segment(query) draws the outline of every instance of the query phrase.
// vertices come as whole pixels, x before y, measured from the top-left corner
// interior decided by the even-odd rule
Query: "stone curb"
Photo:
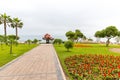
[[[58,68],[59,66],[59,71],[61,72],[62,80],[66,80],[66,78],[62,68],[59,60],[56,52],[53,45],[52,44],[53,50],[53,51],[55,55],[57,62]],[[60,73],[58,76],[59,78]],[[61,80],[60,77],[59,79]]]

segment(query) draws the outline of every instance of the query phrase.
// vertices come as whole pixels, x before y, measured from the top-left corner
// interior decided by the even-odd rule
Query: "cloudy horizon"
[[[12,17],[17,17],[23,21],[24,25],[22,29],[19,29],[19,35],[44,35],[45,33],[49,33],[52,35],[59,36],[63,36],[65,39],[65,33],[70,30],[74,31],[75,29],[79,29],[83,33],[89,38],[93,38],[96,31],[101,30],[107,27],[112,25],[117,27],[120,31],[120,23],[119,25],[120,17],[120,9],[119,11],[120,4],[119,6],[120,1],[118,0],[28,0],[7,0],[9,1],[4,0],[0,0],[0,12],[1,14],[6,13],[6,14],[11,16]],[[9,34],[13,34],[15,33],[13,29],[9,28],[7,28],[8,35]],[[3,25],[0,25],[0,34],[3,34]]]

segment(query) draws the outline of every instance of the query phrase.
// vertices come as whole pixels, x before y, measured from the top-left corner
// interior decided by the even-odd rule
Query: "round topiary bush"
[[[68,42],[67,40],[64,44],[64,45],[68,52],[70,48],[73,48],[73,42],[69,40]]]

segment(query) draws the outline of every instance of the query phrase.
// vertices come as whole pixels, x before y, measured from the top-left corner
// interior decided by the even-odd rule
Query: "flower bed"
[[[88,80],[119,80],[120,76],[120,56],[116,56],[102,55],[92,55],[88,54],[90,55],[77,55],[66,58],[65,61],[64,61],[67,67],[69,73],[72,77],[75,80],[85,80],[83,79]]]
[[[90,45],[84,44],[75,44],[74,47],[78,47],[76,48],[83,47],[92,47]]]

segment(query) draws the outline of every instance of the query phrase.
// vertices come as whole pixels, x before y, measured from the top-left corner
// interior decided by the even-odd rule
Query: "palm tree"
[[[18,38],[18,28],[22,28],[23,26],[23,22],[20,22],[22,21],[17,18],[13,18],[11,25],[11,27],[15,28],[16,32],[16,41]]]
[[[16,41],[16,36],[14,35],[10,35],[6,36],[8,37],[8,42],[10,45],[10,54],[12,54],[13,50],[13,43],[16,43],[15,39]]]
[[[9,15],[8,17],[5,12],[4,14],[0,14],[0,24],[4,24],[4,30],[5,42],[7,41],[6,36],[7,36],[7,32],[6,28],[8,23],[10,23],[11,19]]]

